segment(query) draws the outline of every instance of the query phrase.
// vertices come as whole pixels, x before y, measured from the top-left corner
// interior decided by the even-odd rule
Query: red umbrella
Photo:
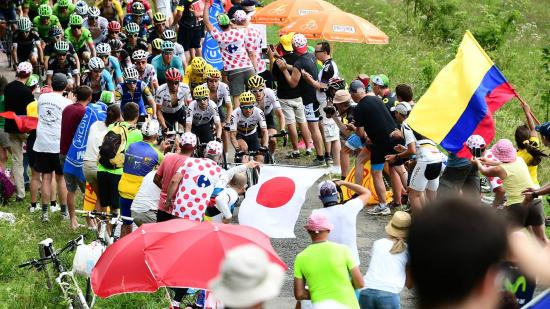
[[[146,264],[143,251],[147,243],[143,235],[147,235],[147,240],[153,242],[168,234],[178,232],[186,228],[192,227],[196,224],[187,220],[176,220],[181,221],[177,226],[162,224],[145,224],[107,248],[98,261],[92,271],[91,278],[91,282],[94,293],[98,296],[104,298],[118,294],[138,292],[155,292],[160,286]]]
[[[268,236],[256,229],[248,226],[206,222],[197,223],[191,228],[183,230],[177,227],[187,220],[169,220],[165,225],[182,231],[166,235],[160,239],[150,240],[148,234],[144,235],[145,241],[148,245],[144,251],[146,262],[160,286],[200,288],[207,289],[209,281],[218,275],[221,263],[227,251],[237,246],[245,244],[254,244],[265,250],[272,261],[287,269],[287,265],[280,259],[272,247]]]

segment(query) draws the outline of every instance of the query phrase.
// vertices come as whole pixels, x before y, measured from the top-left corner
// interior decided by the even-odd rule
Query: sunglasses
[[[250,90],[251,93],[255,94],[256,93],[260,93],[264,91],[264,89],[253,89],[255,90]]]
[[[100,55],[97,57],[103,58],[101,59],[105,59],[109,57],[109,55]]]
[[[241,106],[241,109],[245,110],[249,110],[254,108],[254,106],[252,105],[244,105],[246,106]]]
[[[166,55],[172,55],[173,53],[173,51],[163,51],[162,53]]]
[[[177,85],[181,82],[179,81],[174,80],[170,80],[166,82],[173,85]]]
[[[94,69],[93,72],[98,73],[102,73],[103,71],[103,69]]]
[[[219,82],[220,79],[218,78],[209,78],[208,77],[207,82],[214,83]]]
[[[66,57],[67,55],[67,53],[58,52],[57,55],[60,56]]]
[[[322,50],[315,50],[314,52],[315,54],[318,53],[325,52]]]
[[[125,80],[125,83],[130,84],[137,84],[137,80]]]
[[[128,37],[134,38],[138,36],[138,34],[128,34]]]
[[[206,97],[198,97],[200,98],[195,98],[196,101],[204,101],[209,99]]]
[[[81,29],[82,27],[83,26],[78,26],[74,25],[76,26],[71,26],[71,30],[72,28],[73,30],[76,29]]]
[[[135,61],[135,64],[138,64],[143,65],[147,63],[147,61],[146,60],[143,60],[139,61]]]

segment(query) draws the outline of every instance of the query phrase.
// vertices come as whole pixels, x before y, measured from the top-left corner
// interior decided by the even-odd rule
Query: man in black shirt
[[[194,57],[201,57],[201,40],[204,36],[205,31],[202,17],[203,12],[195,12],[193,8],[199,0],[180,0],[175,13],[175,21],[173,22],[179,24],[177,40],[183,46],[185,53],[185,58],[189,61]],[[204,16],[204,18],[209,18],[208,16]]]
[[[18,65],[16,72],[16,79],[7,85],[5,91],[5,111],[11,111],[18,115],[26,115],[26,111],[27,105],[35,100],[35,99],[29,87],[24,86],[32,73],[33,69],[32,65],[28,62],[23,62]],[[23,144],[26,140],[26,134],[20,131],[14,120],[6,119],[4,131],[9,134],[10,145],[13,163],[12,172],[17,190],[17,194],[16,201],[22,201],[25,196],[25,190],[23,174]]]

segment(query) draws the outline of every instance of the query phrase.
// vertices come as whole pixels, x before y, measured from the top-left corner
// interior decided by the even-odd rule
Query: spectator
[[[254,74],[257,69],[257,59],[253,49],[246,46],[246,33],[244,29],[235,29],[231,27],[229,17],[223,13],[217,16],[218,24],[223,31],[220,31],[211,24],[208,18],[203,19],[206,29],[219,44],[224,67],[224,71],[227,75],[229,89],[233,100],[234,108],[239,107],[239,97],[241,93],[245,91],[245,83]],[[205,1],[204,15],[208,16],[209,10],[211,5],[209,1]]]
[[[239,308],[244,309],[263,308],[264,302],[273,299],[279,295],[284,279],[284,270],[278,265],[269,261],[267,254],[257,246],[251,245],[244,245],[231,249],[226,255],[220,267],[220,274],[209,283],[209,288],[217,299],[221,301],[226,308]]]
[[[67,154],[72,143],[76,131],[86,111],[86,107],[92,98],[92,89],[87,86],[81,86],[76,89],[76,102],[63,109],[61,121],[60,150],[60,157],[61,167],[63,168]],[[79,225],[75,215],[76,197],[76,191],[79,187],[82,194],[85,190],[85,182],[75,175],[65,173],[64,176],[67,192],[67,197],[68,215],[65,211],[61,214],[65,217],[70,217],[71,224],[71,228],[75,229],[79,227]]]
[[[340,156],[341,175],[344,180],[349,172],[350,157],[349,153],[345,150],[343,146],[350,135],[355,132],[355,127],[353,124],[353,114],[356,104],[352,104],[351,96],[348,91],[341,89],[336,92],[332,101],[336,111],[326,112],[326,117],[334,120],[339,130],[339,142],[341,147]]]
[[[131,205],[131,216],[134,220],[133,221],[138,227],[146,223],[153,223],[157,222],[157,217],[158,205],[161,192],[160,188],[153,181],[157,171],[156,169],[151,171],[144,177]]]
[[[528,167],[533,183],[537,186],[539,186],[538,175],[538,167],[541,163],[542,159],[548,156],[540,149],[540,141],[536,130],[535,121],[529,105],[525,104],[521,104],[523,110],[527,120],[526,124],[521,125],[517,127],[514,134],[515,140],[518,150],[518,156],[524,160]]]
[[[293,150],[288,154],[287,158],[298,158],[300,155],[298,148],[298,138],[297,123],[300,130],[307,148],[305,154],[312,154],[308,146],[312,143],[310,133],[306,122],[305,111],[299,88],[291,86],[282,70],[278,67],[280,62],[282,67],[286,67],[282,64],[293,65],[298,58],[297,54],[293,53],[292,40],[294,33],[290,33],[280,37],[280,42],[275,49],[268,49],[268,55],[270,60],[270,64],[273,76],[277,82],[277,96],[283,111],[289,134]],[[292,73],[295,77],[296,84],[300,77],[300,72],[293,68]]]
[[[323,181],[319,186],[319,196],[324,208],[319,209],[312,211],[324,214],[334,226],[329,235],[327,240],[337,243],[345,245],[351,250],[356,265],[360,265],[359,256],[356,241],[357,236],[356,227],[357,216],[362,209],[366,206],[371,196],[370,191],[361,185],[355,184],[340,180],[333,181]],[[358,196],[342,204],[338,204],[339,195],[337,186],[344,186],[355,192]]]
[[[410,228],[408,241],[410,269],[416,291],[419,308],[427,309],[438,308],[497,308],[498,299],[500,294],[498,280],[500,276],[498,266],[504,259],[507,248],[507,236],[505,224],[491,209],[481,208],[477,204],[467,200],[451,199],[445,199],[427,207],[414,218]],[[459,248],[468,248],[468,250],[456,250]]]
[[[260,75],[264,75],[264,71],[267,69],[266,64],[263,60],[261,56],[262,52],[262,37],[260,31],[250,24],[250,17],[243,10],[239,10],[235,12],[232,20],[234,20],[234,27],[238,29],[241,28],[245,30],[246,34],[246,47],[252,50],[255,55],[255,58],[257,62],[256,70],[256,74]]]
[[[5,132],[4,128],[5,126],[5,118],[1,117],[0,120],[0,168],[5,169],[8,157],[9,145],[9,134]],[[5,90],[8,83],[6,77],[0,75],[0,112],[5,112]]]
[[[120,1],[116,0],[99,0],[95,2],[95,6],[99,8],[102,16],[109,21],[113,21],[122,22],[124,16],[124,12],[121,5]]]
[[[396,86],[395,91],[395,97],[397,102],[405,102],[409,103],[412,108],[414,105],[413,96],[413,92],[412,87],[406,84],[400,84]]]
[[[34,96],[30,88],[25,85],[33,71],[32,65],[28,62],[22,62],[17,67],[15,80],[7,84],[4,94],[5,111],[11,111],[18,115],[22,116],[26,115],[26,111],[27,105],[35,100]],[[5,123],[4,132],[9,133],[9,145],[12,155],[12,172],[17,190],[16,195],[16,202],[22,202],[25,196],[25,190],[23,174],[23,144],[26,139],[26,135],[19,130],[14,120],[6,119]]]
[[[399,294],[405,285],[410,289],[412,286],[412,281],[406,270],[408,259],[406,239],[411,222],[411,218],[408,213],[401,211],[396,211],[390,221],[385,227],[386,237],[375,241],[372,246],[370,263],[367,271],[364,277],[365,289],[361,290],[359,300],[362,309],[374,309],[379,308],[396,309],[400,309],[400,298]]]
[[[43,94],[39,97],[38,104],[38,121],[36,133],[36,140],[33,147],[36,158],[34,169],[38,172],[42,174],[41,197],[42,201],[42,222],[49,222],[48,209],[48,203],[51,198],[56,199],[51,194],[52,176],[54,172],[57,184],[62,213],[64,218],[67,218],[66,198],[67,192],[63,175],[63,168],[60,161],[60,144],[62,124],[62,111],[73,102],[62,95],[68,83],[67,78],[64,74],[57,73],[53,75],[52,86],[53,92]]]
[[[457,154],[449,152],[446,167],[440,178],[440,182],[437,193],[438,196],[462,195],[463,197],[477,199],[480,195],[480,177],[479,172],[475,164],[473,164],[467,159],[458,157]]]
[[[192,58],[201,56],[201,40],[204,36],[205,26],[203,16],[208,16],[208,12],[204,15],[202,11],[199,12],[194,10],[199,1],[197,0],[180,0],[178,5],[174,14],[174,23],[178,23],[178,42],[183,46],[185,53],[185,57],[190,62]]]
[[[297,255],[294,264],[294,295],[297,300],[306,300],[311,299],[314,306],[326,301],[334,301],[349,308],[360,308],[354,290],[363,287],[363,280],[358,266],[354,260],[350,250],[345,246],[328,241],[329,234],[334,228],[325,215],[321,213],[312,213],[307,220],[306,228],[312,240],[312,244]],[[306,281],[308,286],[306,290]]]
[[[381,75],[376,75],[371,78],[374,93],[381,98],[387,109],[389,110],[395,105],[396,99],[396,94],[390,91],[389,86],[389,78],[383,74],[379,74]]]
[[[545,146],[550,147],[550,122],[546,122],[542,124],[537,126],[536,125],[536,130],[541,133],[542,141]]]

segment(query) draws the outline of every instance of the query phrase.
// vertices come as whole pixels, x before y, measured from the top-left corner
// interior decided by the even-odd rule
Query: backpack
[[[99,149],[99,163],[108,169],[116,169],[123,168],[125,152],[126,148],[129,131],[133,130],[135,128],[129,128],[119,123],[115,123],[111,129],[107,132]]]

